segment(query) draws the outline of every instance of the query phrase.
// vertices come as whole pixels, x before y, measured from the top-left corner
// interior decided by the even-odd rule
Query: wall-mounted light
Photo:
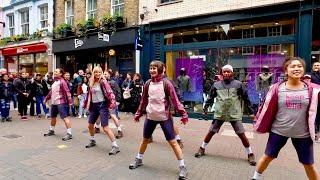
[[[313,54],[312,59],[316,59],[316,55],[315,57]]]
[[[277,21],[276,20],[275,25],[279,25],[279,22]]]

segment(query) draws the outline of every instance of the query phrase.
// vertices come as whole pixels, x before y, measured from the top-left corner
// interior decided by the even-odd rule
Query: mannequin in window
[[[273,73],[271,73],[269,67],[265,65],[265,66],[262,67],[262,71],[258,76],[256,84],[256,89],[258,92],[260,96],[260,100],[263,100],[270,87],[272,83],[272,77]]]
[[[190,77],[186,74],[186,70],[185,68],[181,68],[180,70],[180,74],[177,78],[177,83],[179,91],[182,97],[181,98],[182,102],[184,101],[183,96],[184,93],[186,92],[190,92],[191,90],[191,84]]]

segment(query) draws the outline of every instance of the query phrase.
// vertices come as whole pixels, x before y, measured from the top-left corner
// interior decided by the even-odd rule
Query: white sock
[[[91,136],[90,139],[91,140],[95,140],[95,136]]]
[[[55,126],[49,126],[49,130],[54,130]]]
[[[138,153],[136,157],[136,158],[141,159],[143,159],[143,154]]]
[[[67,131],[68,134],[72,134],[72,132],[71,128],[68,128]]]
[[[182,159],[177,161],[179,162],[179,167],[184,166],[185,166],[184,161],[184,159]]]
[[[117,127],[118,132],[119,131],[122,131],[121,126]]]
[[[177,135],[175,136],[176,140],[181,140],[180,135]]]
[[[94,127],[95,125],[95,128],[100,128],[100,123],[98,124],[95,123]]]
[[[253,153],[251,147],[249,146],[250,147],[246,147],[245,150],[247,154],[248,155]]]
[[[262,174],[261,174],[256,171],[254,173],[253,179],[257,179],[258,180],[262,178]]]
[[[117,141],[113,141],[112,144],[112,146],[118,147],[117,143],[115,142]]]
[[[203,142],[201,146],[204,150],[206,147],[207,147],[208,143]]]

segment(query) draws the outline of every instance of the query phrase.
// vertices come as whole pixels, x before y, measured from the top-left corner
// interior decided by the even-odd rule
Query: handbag
[[[73,97],[73,102],[74,106],[79,106],[79,98],[76,96]]]
[[[123,97],[124,99],[128,99],[131,98],[131,95],[129,91],[127,90],[126,89],[123,93]]]

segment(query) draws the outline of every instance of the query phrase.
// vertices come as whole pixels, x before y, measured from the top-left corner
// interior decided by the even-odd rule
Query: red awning
[[[25,45],[23,46],[13,47],[2,49],[2,55],[5,56],[9,56],[23,54],[38,53],[42,52],[46,52],[47,48],[45,44],[43,43],[39,43],[37,44]]]

